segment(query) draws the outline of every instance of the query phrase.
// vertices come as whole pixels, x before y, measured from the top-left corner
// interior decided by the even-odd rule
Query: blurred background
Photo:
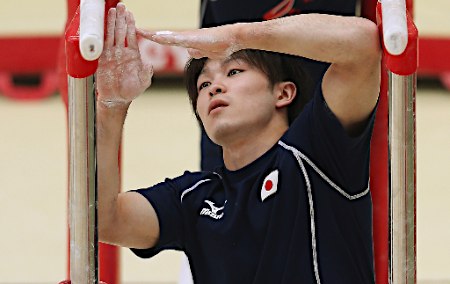
[[[0,283],[56,283],[67,278],[67,134],[65,105],[57,89],[58,72],[56,66],[60,36],[63,32],[67,16],[66,1],[39,0],[3,0],[0,12],[0,277]],[[446,182],[450,167],[450,44],[450,16],[450,0],[414,0],[414,13],[420,36],[428,40],[423,43],[425,55],[421,53],[416,107],[417,129],[417,273],[420,284],[450,283],[450,185]],[[167,50],[144,46],[149,56],[160,58],[155,64],[156,74],[153,86],[133,103],[126,122],[122,152],[123,190],[150,186],[166,177],[179,175],[186,169],[199,170],[199,130],[187,100],[179,72],[186,55],[183,50]],[[168,1],[160,0],[145,1],[129,0],[124,2],[134,14],[139,27],[151,29],[180,29],[197,28],[199,20],[199,0]],[[124,283],[176,283],[180,274],[181,254],[174,252],[165,252],[150,260],[138,259],[126,249],[121,249],[121,278]],[[31,60],[24,54],[39,54],[38,59]],[[42,69],[37,73],[34,64]],[[23,47],[23,39],[29,44]]]

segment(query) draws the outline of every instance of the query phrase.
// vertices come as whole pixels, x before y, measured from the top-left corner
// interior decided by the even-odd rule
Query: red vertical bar
[[[106,244],[99,243],[99,264],[100,280],[108,284],[120,284],[120,252],[118,247]],[[107,14],[109,9],[116,6],[121,0],[105,0],[105,21],[107,18]],[[119,166],[119,170],[121,167],[121,149],[119,149]],[[105,26],[106,28],[106,21]],[[106,31],[105,34],[106,37]]]
[[[381,77],[380,93],[377,112],[376,116],[371,144],[370,179],[370,185],[373,203],[373,229],[374,255],[376,284],[388,284],[389,246],[389,220],[388,185],[389,185],[388,168],[388,99],[387,95],[388,91],[388,77],[383,58]],[[376,8],[378,0],[362,0],[361,12],[361,16],[367,18],[376,23]]]
[[[373,230],[374,252],[376,284],[388,284],[389,246],[389,218],[388,185],[389,185],[388,158],[388,99],[387,95],[388,91],[388,80],[387,71],[383,62],[380,91],[380,94],[371,145],[370,180],[370,185],[373,203]]]
[[[376,22],[376,10],[377,0],[361,0],[361,16],[365,18],[369,19],[374,22]]]
[[[411,16],[411,18],[414,18],[413,7],[413,0],[406,0],[406,8],[407,10]]]

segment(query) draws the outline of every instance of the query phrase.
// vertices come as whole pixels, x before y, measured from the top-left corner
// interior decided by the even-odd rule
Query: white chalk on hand
[[[406,5],[405,0],[382,0],[382,10],[383,32],[383,39],[386,49],[390,54],[394,55],[398,55],[402,54],[405,50],[408,42],[408,34],[406,16]]]
[[[154,34],[156,35],[170,35],[174,33],[171,31],[159,31]]]
[[[104,41],[104,22],[105,4],[105,0],[81,0],[80,5],[80,37],[79,46],[81,54],[85,60],[92,61],[98,59],[102,53]]]

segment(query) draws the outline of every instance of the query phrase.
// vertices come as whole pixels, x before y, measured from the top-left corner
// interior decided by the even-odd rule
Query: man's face
[[[197,103],[197,111],[208,135],[213,141],[220,145],[239,143],[247,137],[252,137],[252,134],[262,131],[267,127],[276,109],[275,105],[276,99],[267,77],[263,72],[242,60],[234,60],[226,59],[224,60],[208,60],[205,65],[197,81],[198,98]]]

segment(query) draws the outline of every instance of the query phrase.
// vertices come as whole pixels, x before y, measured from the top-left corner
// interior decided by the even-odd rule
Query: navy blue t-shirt
[[[189,259],[195,283],[374,283],[372,240],[372,221],[371,198],[369,188],[369,147],[374,117],[373,113],[364,131],[358,137],[349,137],[335,116],[327,107],[319,87],[315,95],[276,145],[252,163],[237,171],[230,171],[222,167],[213,172],[186,172],[181,176],[139,191],[154,207],[159,219],[160,237],[155,247],[144,250],[132,249],[140,257],[150,257],[165,249],[184,250]]]

